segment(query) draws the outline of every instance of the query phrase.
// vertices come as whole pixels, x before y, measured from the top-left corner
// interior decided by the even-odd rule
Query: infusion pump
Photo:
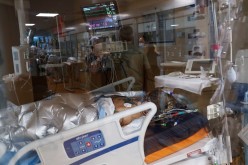
[[[25,59],[26,51],[28,49],[28,45],[23,45],[25,46],[12,46],[12,55],[14,68],[14,72],[16,75],[21,74],[28,73],[28,63]]]

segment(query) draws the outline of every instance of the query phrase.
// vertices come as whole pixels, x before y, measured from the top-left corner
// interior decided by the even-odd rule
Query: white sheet
[[[155,87],[167,87],[173,89],[177,88],[181,89],[194,93],[201,95],[202,90],[207,87],[210,87],[214,81],[218,80],[217,78],[203,79],[196,77],[174,76],[176,77],[166,75],[163,75],[159,76],[155,76]]]
[[[145,116],[141,116],[140,118],[135,119],[130,123],[127,125],[123,127],[122,126],[123,133],[127,135],[128,134],[130,134],[140,129],[141,129],[142,124],[145,118]]]

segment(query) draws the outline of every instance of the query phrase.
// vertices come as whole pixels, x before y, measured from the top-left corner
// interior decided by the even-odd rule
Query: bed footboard
[[[46,165],[53,164],[73,164],[106,165],[119,165],[136,164],[134,165],[144,164],[144,153],[143,149],[144,137],[148,124],[156,112],[157,109],[154,103],[148,102],[125,111],[120,112],[102,119],[59,133],[31,143],[22,148],[10,161],[10,165],[15,165],[16,163],[22,156],[31,151],[36,151],[40,159],[41,163]],[[138,113],[143,111],[148,111],[143,120],[141,126],[137,129],[129,133],[125,133],[119,122],[121,118]]]

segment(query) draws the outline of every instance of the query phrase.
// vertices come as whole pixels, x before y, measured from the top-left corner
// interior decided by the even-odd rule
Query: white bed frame
[[[17,152],[15,156],[10,160],[10,165],[15,165],[20,158],[30,151],[36,151],[41,161],[41,165],[48,165],[61,164],[65,165],[69,164],[104,165],[146,165],[143,146],[145,133],[148,125],[156,112],[157,109],[155,103],[148,102],[133,108],[129,110],[120,112],[102,119],[62,132],[55,135],[52,135],[43,139],[35,141],[27,145]],[[98,131],[99,129],[102,133],[106,145],[102,148],[71,158],[68,157],[64,147],[64,142],[70,139],[81,136],[93,131]],[[161,165],[178,163],[178,165],[192,164],[194,162],[201,162],[201,165],[205,165],[209,164],[208,157],[209,156],[200,154],[193,155],[193,159],[188,154],[203,148],[210,139],[206,138],[179,152],[152,163],[150,165]],[[121,118],[140,112],[149,110],[143,121],[142,126],[129,134],[125,134],[119,122]],[[187,160],[185,161],[179,162],[182,160]]]
[[[119,85],[122,84],[129,82],[130,82],[126,90],[126,91],[130,91],[132,88],[135,82],[135,78],[133,77],[127,77],[127,78],[117,81],[102,87],[98,88],[94,90],[90,91],[91,93],[98,92],[107,91],[109,89],[114,88]]]
[[[10,160],[10,165],[15,165],[20,158],[30,151],[36,151],[41,161],[41,165],[68,164],[104,165],[146,165],[143,146],[145,133],[148,125],[156,112],[157,109],[155,103],[148,102],[133,108],[127,111],[123,111],[99,120],[62,132],[40,140],[35,141],[27,145],[17,152],[15,156]],[[97,131],[99,130],[102,132],[106,145],[102,148],[71,158],[68,157],[64,147],[64,142],[70,139],[81,136],[93,131]],[[201,153],[199,153],[189,156],[189,153],[201,150],[210,140],[210,138],[206,138],[183,150],[152,163],[149,165],[160,165],[171,164],[190,165],[201,162],[201,165],[209,165],[208,156]],[[149,111],[145,117],[141,127],[129,134],[125,134],[119,122],[121,118],[140,112],[149,110]]]
[[[15,165],[20,158],[31,151],[36,151],[41,161],[41,165],[48,165],[61,164],[65,165],[70,164],[74,165],[78,164],[95,165],[146,165],[144,151],[144,138],[146,130],[150,121],[157,111],[157,107],[154,103],[148,102],[130,109],[130,110],[120,112],[102,119],[59,133],[30,143],[17,152],[15,156],[10,161],[9,165]],[[75,156],[70,158],[66,151],[64,144],[67,141],[76,137],[80,137],[95,131],[101,131],[103,138],[104,136],[105,146],[89,152]],[[198,154],[196,158],[189,157],[188,154],[197,150],[202,149],[211,138],[206,138],[185,149],[150,164],[151,165],[158,165],[173,164],[177,162],[181,165],[186,164],[190,165],[200,161],[201,165],[205,165],[209,164],[208,155]],[[143,121],[141,126],[137,128],[128,134],[124,132],[119,122],[121,118],[147,110],[149,110]],[[131,81],[126,91],[130,91],[135,81],[134,77],[129,77],[127,78],[116,82],[90,92],[96,92],[104,90],[126,82]]]
[[[123,111],[99,120],[62,132],[31,143],[22,148],[10,161],[10,165],[15,165],[18,160],[24,155],[30,151],[35,150],[37,153],[43,165],[66,164],[80,164],[80,163],[92,165],[113,165],[126,164],[135,165],[144,164],[144,157],[143,146],[144,136],[148,125],[150,121],[156,112],[156,105],[150,102],[133,108],[127,111]],[[73,158],[69,158],[66,153],[63,143],[71,138],[79,136],[96,130],[100,130],[104,137],[106,146],[91,152],[77,156]],[[130,134],[125,135],[120,125],[119,120],[124,117],[140,112],[148,110],[150,109],[144,120],[141,128]]]

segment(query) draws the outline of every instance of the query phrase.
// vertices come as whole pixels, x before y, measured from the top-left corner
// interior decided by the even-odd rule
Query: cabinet
[[[208,8],[207,4],[201,5],[201,6],[197,5],[186,6],[170,10],[155,12],[137,19],[138,28],[137,28],[139,36],[146,36],[148,44],[156,44],[162,58],[161,62],[172,61],[187,61],[188,58],[211,58],[210,45],[210,36],[208,36],[209,32],[209,19]]]
[[[62,56],[66,58],[70,57],[74,57],[79,61],[83,61],[87,55],[88,54],[90,53],[91,49],[91,48],[89,45],[90,37],[88,32],[79,32],[81,33],[70,34],[60,37],[61,49]]]

